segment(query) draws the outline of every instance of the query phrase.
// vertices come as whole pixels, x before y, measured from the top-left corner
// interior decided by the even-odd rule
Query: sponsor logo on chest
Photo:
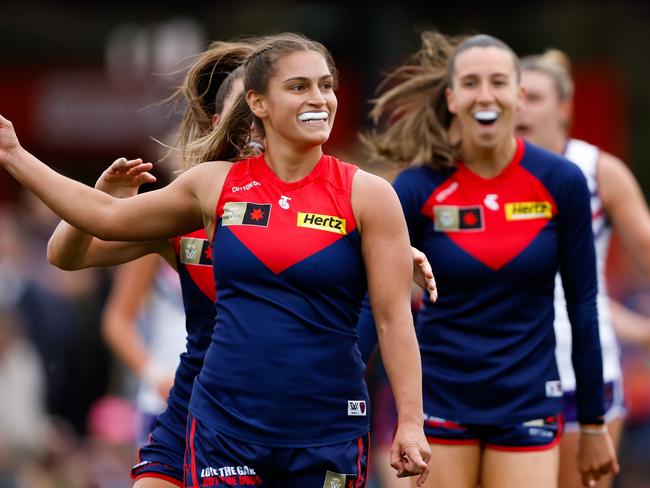
[[[343,235],[346,235],[346,220],[342,218],[334,216],[302,212],[298,212],[297,217],[297,226],[330,232]]]
[[[550,202],[546,201],[529,201],[525,202],[514,202],[505,204],[505,212],[506,220],[510,221],[517,220],[548,219],[552,218],[552,208]]]

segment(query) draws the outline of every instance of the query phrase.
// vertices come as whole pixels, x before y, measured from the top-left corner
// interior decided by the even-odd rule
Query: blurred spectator
[[[18,310],[22,315],[25,326],[25,334],[36,349],[44,368],[47,411],[64,419],[73,425],[78,433],[84,433],[86,413],[92,401],[105,392],[108,383],[109,355],[101,340],[99,328],[99,319],[105,295],[106,284],[97,269],[70,273],[53,268],[46,260],[46,242],[57,220],[55,216],[34,198],[25,196],[21,205],[0,207],[0,305]]]
[[[0,308],[0,390],[4,399],[0,404],[0,487],[11,487],[13,479],[24,466],[32,464],[43,456],[48,444],[48,434],[49,428],[45,402],[45,377],[40,359],[32,344],[22,336],[22,324],[19,315],[7,308]]]

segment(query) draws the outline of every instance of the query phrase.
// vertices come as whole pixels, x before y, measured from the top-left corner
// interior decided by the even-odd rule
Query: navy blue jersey
[[[439,293],[436,305],[427,301],[417,317],[416,326],[423,362],[423,389],[425,415],[475,424],[501,424],[540,418],[561,412],[562,392],[554,356],[553,302],[554,276],[559,267],[567,294],[574,339],[573,360],[578,378],[580,418],[591,420],[603,414],[602,368],[596,310],[596,274],[588,188],[583,175],[576,166],[560,157],[518,139],[515,157],[502,173],[491,179],[481,178],[459,162],[453,169],[437,170],[424,166],[407,169],[396,178],[394,186],[402,204],[413,245],[425,252],[432,266]],[[369,327],[369,309],[365,310],[360,327]]]
[[[167,408],[157,417],[151,443],[140,450],[140,460],[156,463],[164,463],[178,468],[182,477],[182,465],[185,448],[185,435],[189,401],[194,380],[202,368],[205,353],[209,345],[215,319],[215,290],[212,269],[212,251],[204,229],[189,234],[177,237],[172,240],[175,251],[186,317],[187,342],[185,351],[180,355],[180,362],[175,374],[174,383],[167,400]]]
[[[309,175],[299,181],[288,183],[279,179],[260,156],[233,164],[225,181],[216,212],[216,228],[213,240],[214,271],[218,297],[216,326],[203,368],[195,383],[189,411],[203,423],[233,438],[275,447],[302,447],[331,444],[355,439],[368,431],[367,392],[364,380],[364,368],[357,346],[356,326],[361,300],[367,288],[359,236],[351,206],[351,186],[356,167],[324,155]]]

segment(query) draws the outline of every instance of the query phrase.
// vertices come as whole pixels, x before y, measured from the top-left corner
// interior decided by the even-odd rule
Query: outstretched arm
[[[362,249],[368,280],[368,289],[382,356],[395,398],[398,416],[398,423],[391,453],[391,464],[398,472],[398,476],[420,475],[416,485],[421,486],[427,476],[430,450],[423,432],[422,381],[421,361],[410,309],[411,286],[413,266],[409,245],[408,233],[399,201],[393,189],[385,180],[358,170],[353,182],[352,202],[362,238]]]
[[[48,243],[47,254],[50,263],[64,270],[75,270],[89,267],[118,265],[127,262],[150,253],[171,254],[165,251],[170,247],[167,240],[135,242],[103,241],[72,226],[65,221],[61,221],[53,233]],[[117,198],[128,198],[136,195],[141,184],[155,182],[156,178],[148,172],[152,167],[152,163],[145,163],[140,159],[128,160],[124,158],[118,158],[105,170],[95,184],[95,188]],[[175,267],[175,261],[172,256],[163,256]]]
[[[165,188],[126,199],[118,199],[59,174],[44,164],[20,146],[12,125],[8,120],[0,115],[0,164],[22,184],[62,218],[74,226],[104,240],[118,240],[131,241],[152,240],[175,236],[201,228],[204,224],[210,227],[214,219],[213,214],[223,181],[230,165],[222,162],[214,162],[199,165],[186,172]]]

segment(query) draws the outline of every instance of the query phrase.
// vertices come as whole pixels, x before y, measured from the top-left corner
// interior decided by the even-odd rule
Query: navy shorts
[[[341,488],[365,488],[367,477],[369,434],[348,442],[325,446],[293,448],[281,448],[253,444],[224,435],[200,422],[190,415],[188,419],[187,440],[187,447],[185,455],[185,488],[199,488],[216,486],[225,487],[304,488],[336,487]]]
[[[545,418],[532,420],[519,423],[495,425],[482,425],[464,424],[446,419],[429,416],[425,421],[424,431],[428,441],[432,444],[470,445],[475,444],[487,448],[505,451],[535,451],[551,449],[559,442],[563,429],[564,422],[561,414]]]
[[[187,409],[173,403],[169,403],[166,410],[159,416],[152,431],[149,435],[147,443],[139,449],[138,455],[139,463],[134,466],[131,471],[131,479],[136,480],[143,478],[157,478],[162,479],[181,487],[183,486],[183,467],[185,448],[185,426],[187,419]]]
[[[181,488],[184,486],[183,481],[183,475],[181,470],[180,474],[178,468],[166,464],[149,461],[142,461],[134,466],[131,470],[131,478],[135,481],[144,478],[150,478],[161,479],[173,484]]]
[[[183,486],[183,468],[184,444],[184,438],[181,445],[175,442],[165,442],[161,439],[158,439],[155,432],[150,437],[148,443],[139,450],[138,457],[140,462],[131,468],[131,478],[135,481],[142,478],[155,478],[162,479],[181,487]],[[160,427],[157,427],[156,432],[161,431]]]

